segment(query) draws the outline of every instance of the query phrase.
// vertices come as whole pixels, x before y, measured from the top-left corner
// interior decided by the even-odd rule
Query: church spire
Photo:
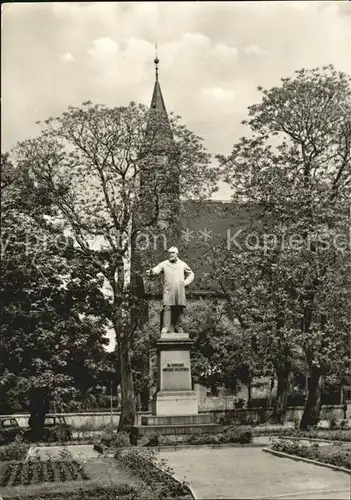
[[[156,53],[154,61],[155,65],[155,83],[150,108],[151,114],[151,118],[148,129],[153,128],[153,133],[155,149],[163,149],[173,141],[173,136],[169,122],[168,115],[164,101],[159,80],[159,63],[160,61],[157,54],[157,43],[154,49],[156,49]]]
[[[157,43],[156,41],[155,48],[155,57],[154,61],[155,65],[155,75],[156,83],[158,80],[158,69],[159,59],[157,53]]]

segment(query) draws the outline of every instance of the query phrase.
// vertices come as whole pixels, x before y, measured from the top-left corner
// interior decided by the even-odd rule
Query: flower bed
[[[125,484],[126,485],[103,487],[96,487],[89,489],[81,489],[67,493],[68,492],[52,492],[38,493],[31,495],[26,495],[25,500],[103,500],[137,500],[141,499],[141,493],[139,496],[137,489],[132,486]],[[23,495],[19,496],[11,496],[11,500],[23,500]]]
[[[196,434],[189,436],[184,436],[185,439],[179,440],[179,436],[164,436],[156,433],[148,436],[144,440],[140,440],[140,444],[145,447],[171,446],[184,445],[214,445],[230,443],[247,444],[252,442],[252,433],[250,429],[246,427],[230,426],[221,433],[215,434]]]
[[[232,443],[247,444],[252,442],[252,432],[249,428],[245,428],[233,426],[225,429],[223,433],[216,434],[202,435],[195,435],[193,436],[185,443],[190,444],[221,444]]]
[[[32,460],[25,462],[9,462],[2,475],[0,482],[1,487],[10,486],[37,484],[45,482],[53,482],[74,481],[85,480],[89,479],[82,467],[77,461],[71,460],[48,460],[44,461],[38,460]]]
[[[287,454],[301,457],[348,469],[351,471],[351,451],[347,449],[343,449],[342,447],[338,447],[336,451],[334,447],[326,447],[320,448],[318,444],[315,443],[310,446],[304,446],[298,442],[294,442],[284,439],[273,440],[271,448],[272,450],[282,452]]]
[[[132,472],[149,486],[152,490],[152,498],[156,500],[162,500],[166,498],[193,498],[190,490],[187,485],[176,480],[173,476],[173,471],[168,467],[164,461],[158,461],[153,451],[149,449],[135,448],[121,449],[116,452],[115,458],[119,460],[122,464],[129,468]]]
[[[307,431],[303,431],[293,428],[289,428],[265,429],[265,427],[260,428],[254,428],[252,431],[253,436],[271,435],[276,436],[310,438],[325,440],[333,440],[338,441],[351,442],[351,429],[339,430],[324,430],[312,429]]]

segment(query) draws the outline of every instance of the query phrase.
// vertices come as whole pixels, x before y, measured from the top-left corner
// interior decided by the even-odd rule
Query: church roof
[[[205,297],[213,294],[218,297],[221,293],[217,283],[211,282],[211,277],[213,270],[213,250],[223,248],[223,256],[230,245],[233,252],[240,251],[239,247],[243,242],[243,238],[247,229],[260,227],[259,207],[252,205],[238,205],[232,202],[225,202],[214,200],[205,200],[201,201],[186,201],[181,204],[180,224],[181,230],[180,241],[166,242],[165,248],[162,248],[163,240],[159,239],[159,244],[153,251],[150,257],[155,264],[159,261],[167,258],[166,249],[172,244],[176,244],[180,252],[179,257],[190,265],[195,274],[195,280],[189,287],[187,294],[188,298],[201,296]],[[149,296],[161,298],[162,294],[162,280],[155,280],[147,285],[147,292]]]

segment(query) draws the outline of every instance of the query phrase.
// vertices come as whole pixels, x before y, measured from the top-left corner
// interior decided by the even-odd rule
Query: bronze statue
[[[161,334],[173,332],[181,333],[183,331],[179,324],[180,319],[184,311],[186,303],[185,288],[194,280],[194,273],[186,263],[179,259],[178,254],[178,249],[172,246],[168,251],[169,256],[167,260],[163,261],[153,268],[146,271],[147,276],[152,276],[157,275],[163,272],[164,276],[163,305],[163,317]]]

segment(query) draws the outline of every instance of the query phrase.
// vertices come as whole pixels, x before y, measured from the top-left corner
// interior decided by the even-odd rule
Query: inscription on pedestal
[[[190,356],[189,351],[167,351],[161,353],[160,360],[160,379],[160,391],[191,390]]]
[[[184,366],[184,364],[182,363],[171,363],[173,364],[167,363],[167,366],[162,370],[165,371],[171,372],[174,371],[189,371],[189,368]]]

